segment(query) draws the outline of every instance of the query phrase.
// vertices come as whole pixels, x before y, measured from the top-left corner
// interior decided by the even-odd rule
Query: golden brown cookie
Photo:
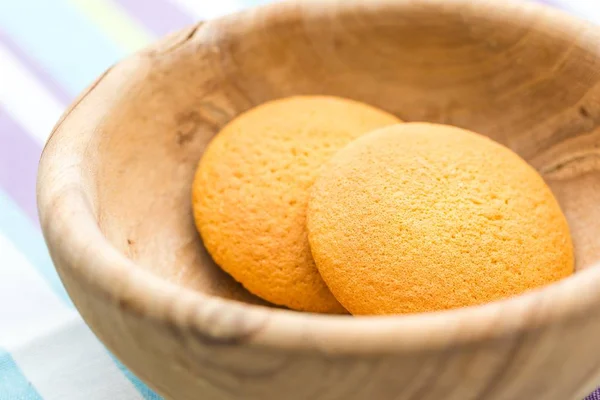
[[[308,244],[305,218],[309,190],[322,164],[340,148],[359,136],[374,129],[399,122],[396,117],[368,105],[345,99],[321,96],[300,96],[265,103],[241,115],[226,125],[210,144],[200,161],[193,186],[193,205],[196,224],[206,247],[216,263],[253,293],[270,302],[303,311],[341,313],[346,312],[332,295],[321,278],[314,264]]]
[[[427,312],[480,304],[519,294],[551,283],[572,274],[574,269],[573,250],[567,222],[550,190],[537,172],[511,150],[483,136],[455,127],[423,123],[407,123],[383,128],[361,137],[339,151],[323,168],[312,189],[307,214],[307,226],[312,252],[320,273],[337,299],[351,314],[385,314]]]

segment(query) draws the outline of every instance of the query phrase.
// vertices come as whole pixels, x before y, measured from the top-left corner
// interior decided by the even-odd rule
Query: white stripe
[[[593,0],[563,0],[561,1],[556,1],[555,4],[564,10],[569,12],[581,18],[586,19],[597,24],[600,24],[600,4]]]
[[[44,400],[78,400],[82,399],[91,400],[143,400],[142,396],[119,369],[104,347],[100,343],[83,321],[79,320],[65,326],[61,329],[36,340],[21,348],[11,352],[11,356],[20,369]]]
[[[33,385],[44,400],[72,400],[86,399],[93,400],[118,399],[129,400],[142,399],[140,393],[119,369],[104,347],[87,327],[75,309],[69,307],[56,296],[27,260],[16,248],[10,240],[0,233],[0,347],[10,352],[11,356],[22,372]]]
[[[77,313],[58,298],[22,254],[15,247],[10,240],[0,233],[0,346],[8,351],[27,342],[51,329],[77,318]]]
[[[44,144],[54,125],[58,120],[64,108],[62,104],[47,91],[44,87],[6,47],[0,44],[0,103],[3,107],[12,117],[41,143]]]
[[[237,0],[218,0],[212,1],[190,0],[172,0],[172,2],[180,6],[181,9],[188,14],[200,20],[205,20],[218,17],[241,10],[245,7]]]

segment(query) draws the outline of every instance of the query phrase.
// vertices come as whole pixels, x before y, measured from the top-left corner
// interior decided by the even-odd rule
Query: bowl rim
[[[161,278],[138,266],[115,248],[101,232],[86,193],[85,180],[79,167],[84,156],[86,135],[80,130],[67,125],[72,116],[93,104],[106,101],[95,93],[123,65],[123,61],[107,71],[85,90],[63,115],[50,135],[40,161],[37,189],[39,215],[43,233],[55,263],[59,257],[61,266],[96,295],[116,304],[123,311],[167,325],[174,329],[228,343],[243,336],[246,345],[297,350],[314,350],[348,354],[429,350],[498,339],[514,335],[522,336],[536,329],[580,318],[600,303],[600,268],[595,264],[564,280],[519,296],[483,305],[423,314],[392,316],[365,316],[357,317],[304,313],[246,304],[211,296],[182,287]],[[563,34],[587,33],[579,44],[591,52],[600,53],[593,46],[600,42],[599,29],[589,23],[542,5],[512,0],[500,2],[475,2],[468,0],[373,0],[369,2],[370,10],[389,7],[417,7],[429,5],[454,12],[466,7],[479,15],[504,23],[512,12],[531,13],[551,24]],[[335,8],[358,13],[364,5],[358,1],[332,0],[324,4],[318,0],[297,0],[272,4],[222,18],[243,18],[252,12],[252,18],[266,17],[272,13],[280,15],[297,12],[299,8],[311,7],[310,16]],[[222,318],[209,320],[208,315],[216,309]],[[227,316],[241,316],[244,322],[241,326],[238,319]],[[248,327],[256,329],[248,336]]]

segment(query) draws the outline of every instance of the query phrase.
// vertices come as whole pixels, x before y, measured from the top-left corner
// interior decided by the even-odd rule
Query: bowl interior
[[[265,304],[223,273],[209,258],[196,231],[191,212],[190,188],[196,165],[210,139],[234,116],[267,100],[297,94],[331,94],[367,102],[395,114],[406,121],[428,121],[452,124],[485,134],[513,149],[540,171],[556,195],[570,223],[575,246],[577,271],[583,269],[600,259],[600,149],[600,91],[600,62],[597,39],[585,25],[578,27],[563,21],[558,13],[535,6],[507,5],[500,10],[485,3],[430,1],[408,7],[408,2],[379,2],[368,7],[359,2],[332,2],[326,9],[318,3],[301,2],[278,5],[198,25],[171,38],[167,49],[154,47],[130,60],[125,68],[131,79],[120,87],[119,101],[109,108],[87,149],[90,157],[86,160],[92,204],[101,230],[113,245],[138,265],[171,282],[212,295],[257,304]]]

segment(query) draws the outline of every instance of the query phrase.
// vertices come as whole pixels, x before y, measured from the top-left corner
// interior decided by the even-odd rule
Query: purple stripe
[[[600,400],[600,389],[599,389],[593,393],[588,397],[587,396],[586,400]]]
[[[34,61],[15,44],[7,34],[0,30],[0,42],[36,77],[54,97],[64,104],[68,104],[72,100],[72,96],[68,95],[66,91],[37,63]]]
[[[0,108],[0,187],[4,188],[9,196],[13,199],[35,224],[38,224],[36,201],[36,183],[37,167],[42,149],[30,136]]]
[[[131,17],[136,19],[158,36],[162,36],[193,23],[194,19],[166,0],[153,0],[149,1],[133,0],[117,0],[118,3],[129,13]]]

